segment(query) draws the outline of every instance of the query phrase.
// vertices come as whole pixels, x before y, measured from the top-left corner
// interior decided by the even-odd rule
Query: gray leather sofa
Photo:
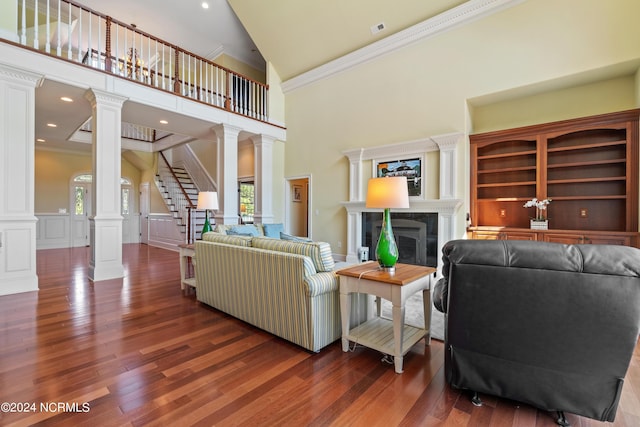
[[[443,277],[434,287],[434,306],[445,314],[445,361],[446,379],[453,387],[479,393],[484,393],[526,403],[543,410],[559,412],[558,424],[565,424],[564,411],[602,421],[614,421],[625,377],[632,354],[638,342],[640,319],[640,249],[627,247],[603,245],[570,245],[525,241],[456,240],[448,242],[443,248]]]

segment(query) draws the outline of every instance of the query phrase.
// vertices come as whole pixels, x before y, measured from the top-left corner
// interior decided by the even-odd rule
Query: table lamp
[[[398,258],[398,250],[392,230],[390,218],[390,208],[410,208],[409,201],[407,181],[406,177],[403,176],[399,177],[393,177],[371,178],[368,183],[366,202],[366,208],[384,208],[382,227],[376,249],[376,257],[381,268],[391,273],[395,272],[395,268]]]
[[[207,232],[213,231],[209,220],[209,216],[208,211],[218,209],[218,203],[217,192],[213,191],[203,191],[198,193],[197,209],[201,210],[204,209],[205,211],[205,222],[202,231],[202,235]]]

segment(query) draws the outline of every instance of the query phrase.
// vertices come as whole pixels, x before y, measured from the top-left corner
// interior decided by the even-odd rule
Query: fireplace
[[[392,212],[391,217],[391,222],[399,254],[398,262],[408,264],[436,267],[438,255],[438,214],[423,212],[404,213]],[[369,260],[375,260],[375,249],[379,236],[382,224],[382,218],[380,212],[362,212],[362,246],[369,248]]]
[[[423,175],[421,196],[410,197],[410,208],[392,211],[391,218],[394,233],[399,249],[399,263],[426,265],[440,268],[442,263],[441,252],[443,245],[449,240],[462,237],[457,230],[457,223],[461,222],[457,213],[463,202],[458,197],[457,179],[459,164],[457,157],[457,146],[463,139],[463,133],[451,133],[410,141],[380,146],[351,149],[343,152],[349,161],[349,200],[341,203],[347,211],[347,251],[344,261],[351,263],[360,262],[361,247],[369,247],[368,255],[370,260],[375,259],[375,249],[382,219],[382,210],[366,208],[364,193],[367,187],[366,178],[377,176],[375,166],[379,162],[391,159],[421,157],[425,169]],[[434,163],[433,154],[438,156]],[[435,163],[438,167],[428,168]]]

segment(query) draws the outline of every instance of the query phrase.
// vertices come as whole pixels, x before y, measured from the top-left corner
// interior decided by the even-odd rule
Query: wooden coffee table
[[[403,264],[396,264],[396,272],[392,274],[379,269],[377,262],[368,262],[336,271],[340,281],[340,296],[342,327],[342,348],[344,352],[349,351],[349,342],[351,341],[394,356],[395,373],[403,373],[403,357],[415,343],[424,337],[426,345],[430,345],[431,300],[430,295],[431,279],[436,268]],[[350,330],[351,300],[351,293],[363,293],[376,296],[377,314],[352,330]],[[418,291],[423,291],[425,329],[405,324],[405,301]],[[392,320],[380,316],[380,297],[392,302]]]

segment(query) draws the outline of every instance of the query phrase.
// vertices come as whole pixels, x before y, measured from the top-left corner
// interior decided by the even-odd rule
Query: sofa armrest
[[[313,297],[327,293],[334,292],[339,290],[339,284],[337,275],[333,272],[319,272],[319,273],[305,277],[304,281],[307,286],[306,293],[307,291],[308,296]]]
[[[435,308],[439,311],[443,313],[447,312],[448,287],[448,283],[447,278],[443,277],[439,279],[434,287],[433,294],[433,304]]]

